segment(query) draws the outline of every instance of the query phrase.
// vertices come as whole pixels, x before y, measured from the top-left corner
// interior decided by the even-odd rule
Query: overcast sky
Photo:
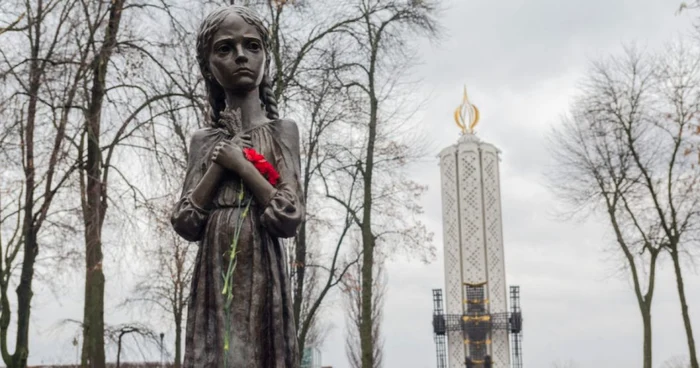
[[[397,258],[388,263],[389,283],[384,315],[384,368],[434,368],[436,363],[431,323],[433,288],[443,288],[442,239],[438,160],[436,156],[441,148],[455,143],[459,135],[451,114],[460,102],[462,85],[467,83],[471,98],[483,114],[477,135],[502,149],[501,178],[507,277],[508,284],[521,286],[524,319],[524,352],[525,368],[547,368],[554,361],[574,361],[582,368],[641,367],[642,324],[628,278],[618,268],[605,223],[592,220],[585,223],[562,222],[553,215],[556,203],[545,188],[543,175],[550,162],[543,137],[565,111],[590,60],[619,51],[623,43],[640,42],[653,50],[677,36],[689,32],[691,21],[686,15],[677,16],[678,0],[447,0],[443,21],[446,33],[441,42],[424,42],[416,55],[424,62],[415,71],[425,83],[419,93],[427,102],[419,118],[433,140],[434,154],[422,165],[420,178],[430,187],[426,197],[424,221],[436,235],[438,259],[429,265]],[[36,292],[30,364],[59,361],[74,362],[75,352],[69,341],[76,328],[57,328],[57,319],[82,317],[82,281],[66,279],[66,296],[57,302],[45,287]],[[654,300],[654,367],[659,367],[664,360],[688,353],[669,261],[664,260]],[[339,368],[349,368],[345,354],[343,315],[329,315],[337,321],[322,349],[324,364]],[[696,270],[685,267],[686,286],[696,339],[700,339],[700,278]],[[116,323],[130,318],[114,307],[126,288],[113,278],[108,280],[108,322]]]

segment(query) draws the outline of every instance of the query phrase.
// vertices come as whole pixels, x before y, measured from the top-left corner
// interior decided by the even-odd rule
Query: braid
[[[277,120],[279,117],[278,104],[271,84],[269,81],[269,77],[266,73],[262,80],[259,88],[260,92],[260,98],[264,106],[267,113],[267,117],[272,120]]]
[[[207,91],[207,95],[208,101],[210,105],[210,110],[209,115],[212,123],[216,123],[219,119],[222,111],[226,108],[226,98],[224,90],[214,81],[209,80],[205,79],[205,84]]]
[[[209,115],[212,123],[216,123],[219,119],[221,111],[225,110],[225,94],[223,90],[214,79],[208,66],[208,56],[209,50],[213,36],[218,30],[226,15],[226,8],[220,8],[209,14],[202,23],[197,37],[196,50],[196,56],[200,70],[204,78],[207,97],[210,107],[210,111]]]

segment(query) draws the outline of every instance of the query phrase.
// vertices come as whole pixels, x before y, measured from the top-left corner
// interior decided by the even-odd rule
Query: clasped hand
[[[217,144],[214,148],[212,152],[211,160],[226,169],[240,174],[243,169],[245,164],[247,161],[243,152],[243,148],[252,148],[251,136],[248,133],[240,136],[236,136],[230,140],[225,140]]]

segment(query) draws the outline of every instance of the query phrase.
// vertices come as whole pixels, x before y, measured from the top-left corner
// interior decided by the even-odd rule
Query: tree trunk
[[[33,295],[32,286],[34,271],[34,265],[38,251],[37,236],[32,225],[25,240],[24,253],[20,282],[16,290],[18,298],[17,340],[15,351],[13,355],[13,368],[25,368],[27,365],[27,359],[29,352],[29,332],[30,318],[31,300]]]
[[[305,344],[305,336],[298,335],[302,324],[301,317],[301,311],[304,300],[304,285],[306,254],[306,225],[304,220],[300,226],[299,230],[296,237],[295,257],[293,267],[293,272],[295,272],[295,283],[293,303],[293,309],[295,325],[298,336],[298,343],[300,354],[303,353],[303,349]]]
[[[298,342],[298,346],[300,359],[303,359],[303,354],[306,344],[306,339],[308,328],[303,325],[310,325],[310,321],[314,319],[315,310],[313,309],[305,316],[301,316],[301,311],[305,301],[304,288],[305,284],[307,249],[306,239],[307,241],[306,221],[302,221],[295,239],[295,257],[293,267],[296,273],[296,282],[294,290],[293,305],[293,310]],[[306,153],[306,162],[303,168],[304,172],[302,186],[304,203],[307,204],[309,196],[309,187],[312,175],[311,170],[313,153],[316,152],[316,144],[312,135],[313,129],[309,128],[309,149]],[[309,320],[308,324],[305,320]]]
[[[641,308],[643,323],[643,368],[652,368],[652,336],[651,313],[651,304],[645,305]]]
[[[373,273],[375,240],[371,225],[372,203],[372,179],[374,159],[374,149],[377,132],[377,121],[378,103],[374,94],[374,64],[375,56],[373,52],[370,73],[370,114],[367,151],[366,164],[364,170],[364,193],[362,229],[362,240],[363,262],[361,272],[361,295],[362,299],[360,333],[362,368],[374,368],[374,349],[372,303],[373,299]]]
[[[29,98],[24,142],[25,160],[25,195],[23,233],[25,238],[23,260],[19,285],[16,290],[17,296],[17,329],[15,351],[10,362],[5,362],[12,368],[26,368],[29,351],[28,347],[31,304],[31,300],[33,295],[32,286],[35,262],[38,252],[37,236],[38,228],[36,228],[33,213],[35,203],[34,198],[35,186],[34,141],[34,132],[36,121],[39,88],[41,84],[41,77],[42,71],[39,66],[39,57],[42,32],[41,25],[43,18],[43,0],[38,0],[37,5],[37,12],[34,27],[34,38],[31,52],[32,56],[29,69]]]
[[[634,287],[634,290],[643,322],[643,368],[652,368],[652,341],[651,309],[655,288],[655,275],[658,256],[660,252],[660,248],[649,248],[649,264],[648,283],[646,293],[642,293],[642,287],[633,254],[624,239],[620,224],[619,225],[615,210],[618,203],[614,201],[607,204],[612,227],[616,235],[617,241],[628,262]]]
[[[85,258],[86,264],[85,285],[83,347],[82,356],[82,367],[101,368],[105,367],[104,336],[104,288],[105,280],[102,265],[103,256],[101,242],[101,226],[104,212],[101,205],[103,185],[101,181],[101,161],[99,111],[90,117],[88,124],[86,204],[84,211],[84,220],[86,249]]]
[[[102,261],[103,257],[101,243],[101,237],[99,193],[93,193],[101,190],[100,175],[93,176],[92,170],[88,170],[88,209],[85,214],[86,263],[85,286],[83,347],[82,356],[82,368],[105,368],[104,337],[104,291],[105,279],[102,267]],[[88,165],[90,168],[90,151],[88,147]],[[96,195],[98,203],[94,203]],[[100,145],[95,144],[98,150]]]
[[[181,368],[181,346],[182,324],[182,312],[176,318],[175,323],[176,327],[175,334],[175,355],[174,368]]]
[[[122,345],[122,341],[123,333],[120,333],[120,334],[118,338],[118,346],[116,364],[116,368],[120,368],[120,357]]]
[[[32,81],[28,111],[28,119],[26,127],[26,136],[25,140],[26,152],[25,174],[26,186],[24,216],[24,250],[20,281],[16,291],[18,299],[17,312],[17,331],[15,352],[12,356],[12,362],[5,362],[17,368],[25,368],[27,363],[31,301],[33,295],[32,286],[35,260],[38,253],[37,230],[34,225],[34,219],[33,215],[35,178],[33,151],[34,145],[34,128],[35,124],[38,86],[38,81]],[[36,74],[35,70],[29,74]],[[30,69],[36,69],[33,65]]]
[[[102,104],[106,93],[105,89],[107,70],[111,56],[116,44],[121,16],[125,0],[112,0],[109,11],[109,19],[105,32],[105,39],[93,66],[93,79],[90,98],[86,115],[87,148],[85,201],[83,211],[85,230],[86,254],[86,271],[82,363],[82,368],[105,368],[104,333],[104,299],[105,279],[103,271],[103,258],[101,232],[107,208],[107,183],[102,172],[102,162],[100,141]]]
[[[373,248],[374,245],[373,236],[368,226],[363,226],[363,262],[361,270],[362,280],[361,287],[362,299],[360,332],[361,350],[362,368],[374,368],[374,352],[373,319],[372,310],[373,288],[373,276],[372,272],[374,259]]]
[[[686,333],[690,359],[690,368],[698,368],[698,362],[691,322],[688,309],[685,293],[681,267],[677,247],[670,250],[670,252],[673,262],[676,279],[677,288],[680,301],[684,325]]]
[[[106,183],[102,183],[100,135],[101,106],[104,95],[104,76],[96,73],[92,91],[92,99],[87,118],[87,140],[86,181],[86,205],[83,210],[86,248],[85,258],[86,262],[83,347],[82,358],[82,367],[99,368],[105,368],[104,337],[104,289],[105,279],[102,267],[103,256],[101,238],[101,231],[105,210],[102,201]]]

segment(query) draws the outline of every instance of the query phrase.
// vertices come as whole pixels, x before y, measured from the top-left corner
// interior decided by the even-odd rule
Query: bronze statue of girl
[[[194,132],[189,149],[188,166],[181,197],[174,208],[171,221],[176,232],[189,241],[199,241],[199,248],[194,271],[186,327],[184,368],[298,368],[298,355],[284,248],[279,238],[293,237],[305,214],[300,189],[299,133],[295,122],[278,118],[277,103],[273,94],[269,74],[270,58],[268,33],[260,18],[244,6],[230,6],[211,12],[202,23],[197,39],[197,57],[205,82],[211,107],[211,126]],[[279,174],[279,180],[272,180],[261,173],[246,156],[249,148],[261,153]],[[231,283],[227,286],[226,275],[229,270]]]

